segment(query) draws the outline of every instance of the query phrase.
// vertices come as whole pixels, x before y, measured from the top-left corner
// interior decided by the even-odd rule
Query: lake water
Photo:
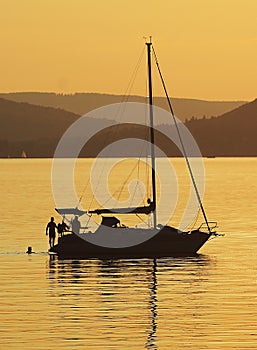
[[[45,235],[45,225],[53,213],[54,204],[51,189],[51,160],[21,159],[0,160],[1,201],[1,233],[0,266],[1,273],[0,300],[1,319],[0,338],[0,349],[164,349],[257,349],[257,180],[257,158],[216,158],[205,160],[206,172],[206,190],[204,202],[209,219],[219,222],[219,232],[226,235],[206,242],[196,257],[129,260],[125,259],[106,261],[96,259],[86,260],[61,260],[47,256],[48,241]],[[80,191],[84,186],[83,166],[89,167],[91,160],[80,160],[78,170]],[[29,256],[24,253],[29,245],[36,253]],[[182,167],[183,159],[174,159],[175,166]]]

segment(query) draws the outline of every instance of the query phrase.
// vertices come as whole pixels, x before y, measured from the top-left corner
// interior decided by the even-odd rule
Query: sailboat
[[[64,219],[68,215],[72,215],[77,218],[85,214],[90,215],[102,215],[102,220],[95,232],[85,231],[83,233],[73,230],[64,234],[58,239],[58,243],[48,250],[50,253],[54,253],[61,257],[98,258],[111,258],[126,257],[130,258],[139,257],[159,257],[196,254],[203,245],[210,239],[218,235],[216,231],[216,223],[209,222],[202,203],[190,164],[177,123],[176,122],[171,103],[158,63],[157,64],[161,79],[167,99],[171,114],[174,118],[175,125],[192,182],[205,222],[199,228],[189,231],[181,231],[174,227],[167,225],[159,225],[156,211],[157,201],[154,141],[155,134],[154,129],[153,97],[152,88],[152,67],[151,65],[153,48],[151,40],[146,42],[147,51],[149,107],[151,154],[151,175],[152,197],[147,200],[147,205],[129,208],[102,208],[91,210],[87,212],[78,208],[56,208],[56,210]],[[134,227],[129,227],[122,225],[118,214],[126,215],[135,214],[137,215],[142,214],[153,217],[153,223],[151,227],[144,228]]]
[[[23,150],[21,154],[21,158],[27,158],[27,155],[25,151]]]

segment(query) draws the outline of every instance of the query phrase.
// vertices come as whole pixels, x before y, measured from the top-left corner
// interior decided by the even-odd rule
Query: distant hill
[[[24,149],[28,157],[52,157],[59,140],[67,128],[81,116],[62,109],[33,105],[26,103],[20,103],[0,98],[0,157],[20,157]],[[184,122],[195,138],[204,157],[205,156],[257,156],[257,140],[256,136],[257,124],[257,99],[217,117],[198,119],[194,117]],[[104,130],[91,139],[81,153],[82,157],[95,157],[101,149],[107,145],[112,139],[113,134],[118,139],[133,137],[145,138],[146,130],[129,124],[121,126],[115,126],[113,131],[110,125],[110,120],[88,118],[87,130],[83,131],[85,135],[96,127]],[[179,156],[181,155],[175,146],[167,139],[156,132],[156,141],[160,148],[164,149],[169,156]],[[171,126],[161,125],[159,130],[165,129]],[[135,154],[137,150],[135,147]]]
[[[206,119],[200,120],[192,119],[185,123],[186,125],[196,139],[201,150],[204,155],[227,156],[257,156],[257,140],[256,136],[257,124],[257,98],[255,100],[220,116],[216,118]]]
[[[76,120],[80,117],[79,115],[60,109],[39,106],[26,103],[18,103],[0,98],[0,157],[7,157],[8,155],[12,157],[19,157],[24,149],[29,157],[52,157],[57,144],[59,140],[67,128]],[[110,125],[110,121],[106,120],[88,118],[88,127],[85,131],[85,135],[93,126],[97,125],[105,127]]]
[[[218,117],[198,119],[192,118],[185,123],[185,124],[194,137],[198,145],[203,156],[207,157],[212,156],[222,157],[227,156],[257,156],[257,140],[256,136],[257,124],[257,99],[248,103]],[[177,148],[172,142],[161,134],[156,131],[155,140],[157,145],[169,156],[181,156],[181,152]],[[135,137],[144,138],[145,132],[144,130],[134,126],[128,126],[117,129],[116,138],[121,138],[130,137],[129,134]],[[90,144],[91,149],[100,151],[103,146],[105,146],[104,141],[111,132],[107,130],[103,131],[100,138],[102,143],[97,142],[97,140],[93,140]],[[166,125],[159,125],[158,130],[162,132],[167,130],[172,126]]]
[[[38,106],[26,103],[18,103],[0,98],[0,138],[6,137],[5,138],[11,141],[18,141],[39,138],[47,138],[60,137],[62,133],[80,116],[64,110]]]
[[[83,115],[90,111],[103,106],[124,101],[124,97],[121,95],[101,94],[95,93],[77,93],[68,95],[51,93],[27,92],[19,92],[15,93],[4,93],[0,94],[2,98],[18,102],[25,102],[36,105],[59,108],[66,110],[79,115]],[[181,120],[185,121],[193,116],[197,119],[221,115],[240,106],[246,102],[244,101],[232,101],[228,102],[220,101],[207,101],[194,99],[174,98],[172,100],[175,115]],[[166,98],[162,97],[154,97],[154,104],[165,109],[168,109]],[[129,96],[128,101],[131,102],[146,102],[145,97],[135,96]]]

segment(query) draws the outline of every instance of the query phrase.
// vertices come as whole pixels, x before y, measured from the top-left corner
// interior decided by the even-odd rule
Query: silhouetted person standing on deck
[[[79,234],[81,226],[79,219],[78,221],[78,216],[75,216],[75,217],[72,222],[72,232],[76,234]]]
[[[59,235],[59,237],[62,237],[64,232],[70,229],[69,228],[69,227],[64,221],[63,219],[61,224],[60,222],[57,226],[57,231]]]
[[[57,225],[56,224],[54,221],[54,217],[51,217],[51,221],[47,224],[46,229],[46,235],[50,234],[49,235],[49,242],[50,248],[54,246],[56,234]]]

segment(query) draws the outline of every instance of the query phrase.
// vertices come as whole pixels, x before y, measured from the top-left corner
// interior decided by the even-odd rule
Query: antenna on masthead
[[[146,44],[149,44],[147,43],[152,44],[152,36],[143,36],[143,40],[144,39]]]

